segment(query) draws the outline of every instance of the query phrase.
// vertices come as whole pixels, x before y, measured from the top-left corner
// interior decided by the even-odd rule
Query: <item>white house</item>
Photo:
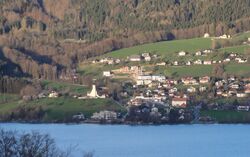
[[[235,95],[239,98],[244,98],[248,96],[248,94],[244,93],[238,93]]]
[[[204,36],[204,38],[209,38],[210,36],[210,34],[209,33],[205,33]]]
[[[201,56],[202,54],[202,52],[200,51],[198,51],[194,54],[197,56]]]
[[[196,92],[196,88],[192,87],[189,87],[187,90],[187,92],[191,93],[195,93]]]
[[[186,56],[187,53],[185,51],[181,51],[177,54],[180,56]]]
[[[249,111],[250,107],[250,106],[237,106],[237,110],[240,111]]]
[[[111,71],[103,71],[103,76],[106,77],[111,77],[112,75]]]
[[[211,65],[212,63],[212,61],[204,61],[204,63],[202,64],[207,65]]]
[[[208,76],[203,76],[205,77],[201,77],[199,80],[200,83],[204,84],[209,83],[210,79],[210,77]]]
[[[57,92],[53,91],[49,94],[49,96],[47,97],[51,98],[55,98],[59,97],[59,94]]]
[[[173,65],[174,64],[176,66],[180,65],[179,64],[178,61],[174,61]]]
[[[117,119],[117,113],[112,111],[100,111],[98,114],[97,112],[93,114],[91,118],[97,120],[113,120]]]
[[[151,61],[151,57],[149,53],[143,53],[142,56],[143,57],[145,61]]]
[[[141,61],[141,56],[139,55],[133,55],[131,56],[130,57],[130,61],[135,62]]]
[[[224,34],[224,35],[218,37],[221,39],[230,39],[232,37],[229,35]]]
[[[200,65],[204,62],[202,61],[199,59],[200,60],[196,60],[194,63],[194,64],[199,65]]]
[[[192,64],[191,61],[189,61],[185,64],[189,66]]]

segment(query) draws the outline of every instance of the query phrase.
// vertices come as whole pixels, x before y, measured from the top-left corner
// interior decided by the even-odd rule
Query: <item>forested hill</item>
[[[213,35],[232,34],[243,31],[250,30],[250,0],[0,0],[0,75],[29,76],[37,78],[56,79],[60,75],[68,73],[69,69],[73,69],[78,62],[90,57],[102,54],[112,50],[148,42],[152,42],[180,38],[188,38],[200,36],[207,32]]]

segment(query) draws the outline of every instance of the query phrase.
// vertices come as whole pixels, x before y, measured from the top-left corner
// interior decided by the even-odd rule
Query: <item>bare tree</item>
[[[19,134],[18,132],[12,131],[8,131],[0,130],[0,157],[68,157],[70,156],[70,152],[64,152],[58,149],[53,139],[48,135],[44,135],[37,132]]]

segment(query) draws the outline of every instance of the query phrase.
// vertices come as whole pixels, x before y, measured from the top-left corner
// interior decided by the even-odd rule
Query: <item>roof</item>
[[[187,98],[173,98],[172,101],[187,101]]]

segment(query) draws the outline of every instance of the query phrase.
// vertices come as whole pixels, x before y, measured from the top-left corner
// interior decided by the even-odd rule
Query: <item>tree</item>
[[[69,156],[69,152],[64,152],[58,149],[53,139],[48,135],[43,135],[36,132],[20,134],[18,132],[1,130],[0,133],[0,156],[3,157],[55,157],[67,157]]]

